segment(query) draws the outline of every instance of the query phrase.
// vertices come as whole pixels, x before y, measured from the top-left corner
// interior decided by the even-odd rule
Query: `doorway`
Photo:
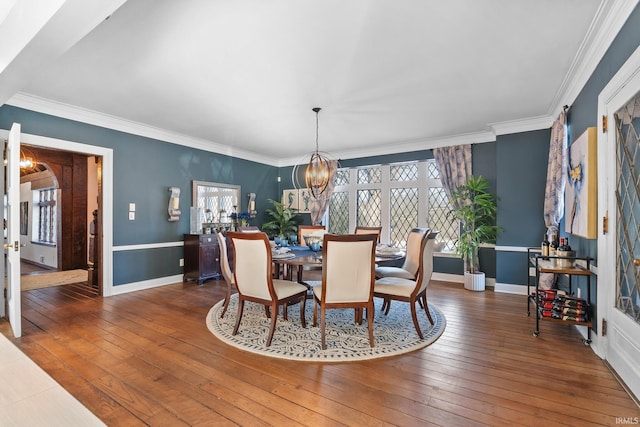
[[[98,178],[100,171],[101,158],[84,154],[61,150],[56,150],[21,144],[20,181],[20,235],[21,287],[22,291],[82,282],[99,290],[99,280],[93,280],[92,272],[99,263],[91,257],[94,252],[89,250],[96,237],[90,232],[95,229],[93,212],[99,212],[99,193]]]
[[[98,192],[96,199],[99,207],[96,224],[93,231],[97,237],[93,255],[95,259],[100,260],[93,275],[100,288],[101,296],[113,296],[113,250],[113,149],[85,144],[64,140],[22,133],[20,143],[35,147],[70,152],[91,156],[98,159],[98,168],[96,188]],[[8,131],[0,130],[0,137],[7,139],[9,135]]]
[[[605,359],[635,396],[640,398],[640,368],[637,363],[640,358],[640,233],[640,197],[637,178],[640,174],[640,68],[640,49],[639,47],[600,93],[598,105],[599,128],[598,137],[598,217],[603,219],[598,238],[598,321],[602,328],[602,343],[598,347],[598,354]]]

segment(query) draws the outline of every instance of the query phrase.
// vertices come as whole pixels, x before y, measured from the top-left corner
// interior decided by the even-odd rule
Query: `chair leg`
[[[381,308],[381,312],[384,313],[386,308],[387,302],[388,302],[387,299],[383,299],[383,302]]]
[[[411,313],[414,325],[420,339],[424,339],[418,322],[416,310],[416,301],[411,301],[410,303]]]
[[[277,319],[277,313],[278,307],[276,302],[272,306],[272,312],[273,314],[271,318],[269,331],[267,339],[266,345],[268,348],[271,344],[276,325]]]
[[[385,300],[386,309],[384,314],[387,316],[390,310],[391,299],[387,298]]]
[[[303,295],[300,302],[300,318],[303,328],[306,328],[306,319],[305,315],[306,299],[306,295]]]
[[[228,306],[230,300],[231,292],[232,285],[229,283],[227,283],[227,291],[223,305],[223,308],[220,318],[223,318],[227,310]]]
[[[314,295],[313,317],[313,327],[316,327],[317,325],[317,300]]]
[[[233,330],[232,335],[236,335],[238,331],[240,323],[243,313],[244,304],[244,300],[239,298],[235,325]]]
[[[288,305],[289,304],[285,303],[283,305],[283,318],[284,320],[288,320],[288,315],[287,317],[288,311]]]
[[[432,325],[434,325],[434,321],[433,321],[432,317],[428,308],[428,303],[426,298],[426,294],[421,297],[421,299],[423,303],[424,309],[431,324]]]
[[[371,307],[367,307],[366,310],[366,314],[367,318],[369,335],[370,347],[374,348],[374,341],[373,326],[374,308],[372,303]]]
[[[320,323],[321,331],[321,347],[323,350],[326,349],[326,339],[325,335],[326,323],[326,315],[325,308],[321,306],[320,308],[321,314],[321,319]]]
[[[265,313],[267,318],[271,318],[271,314],[270,309],[268,305],[266,305],[264,306],[265,310]]]

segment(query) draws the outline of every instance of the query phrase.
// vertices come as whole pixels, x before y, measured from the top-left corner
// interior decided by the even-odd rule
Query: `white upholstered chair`
[[[408,233],[405,259],[402,267],[384,266],[379,266],[375,268],[376,277],[380,278],[387,277],[398,277],[411,280],[415,280],[417,275],[420,262],[422,242],[430,232],[429,228],[414,228]]]
[[[224,279],[227,284],[227,290],[225,298],[223,305],[223,309],[221,313],[220,317],[223,318],[227,310],[232,290],[235,285],[235,279],[230,267],[226,238],[222,232],[216,232],[220,254],[220,264],[222,275]]]
[[[270,346],[275,330],[278,313],[278,307],[296,303],[300,303],[300,318],[302,326],[307,327],[304,316],[307,287],[293,281],[276,279],[272,278],[272,259],[269,241],[265,233],[253,233],[229,232],[228,235],[232,242],[234,250],[234,277],[236,286],[238,290],[238,310],[233,335],[237,334],[241,322],[245,300],[270,307],[271,318],[269,330],[265,346]]]
[[[380,242],[380,238],[382,227],[374,227],[356,226],[354,233],[357,234],[374,234],[377,236],[377,240],[378,244]]]
[[[384,299],[383,310],[388,314],[391,300],[403,301],[409,303],[413,322],[420,339],[423,339],[423,335],[419,326],[416,309],[416,303],[419,303],[424,310],[432,326],[434,323],[428,308],[426,293],[427,287],[431,279],[433,268],[433,250],[436,233],[430,233],[427,238],[421,241],[421,254],[419,262],[418,272],[416,280],[413,280],[401,277],[386,277],[376,280],[374,291],[374,296],[379,297]]]
[[[325,226],[319,225],[298,225],[298,245],[303,246],[307,246],[306,242],[303,235],[309,235],[313,233],[318,231],[325,230]]]
[[[317,323],[317,313],[319,305],[322,349],[326,349],[326,310],[338,308],[354,308],[358,310],[366,309],[370,346],[374,348],[373,323],[374,310],[373,299],[373,287],[375,282],[374,263],[375,258],[376,236],[372,234],[358,235],[353,234],[339,235],[325,234],[323,241],[323,265],[322,284],[317,286],[313,287],[314,301],[314,327]]]

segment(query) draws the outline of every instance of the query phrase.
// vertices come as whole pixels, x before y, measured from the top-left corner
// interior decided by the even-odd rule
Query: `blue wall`
[[[189,216],[184,214],[178,223],[167,222],[168,186],[179,186],[182,191],[182,206],[189,205],[192,179],[242,185],[242,210],[246,209],[246,194],[253,191],[258,195],[257,208],[259,216],[254,222],[259,225],[265,220],[264,211],[269,205],[267,199],[279,199],[282,188],[290,188],[290,168],[279,168],[164,142],[33,112],[5,105],[0,108],[0,127],[8,130],[13,122],[22,123],[22,132],[114,149],[114,246],[180,241],[189,228]],[[537,247],[545,231],[542,210],[550,130],[545,130],[498,136],[496,142],[473,145],[473,173],[485,175],[499,198],[498,223],[504,230],[498,237],[498,246]],[[640,7],[638,5],[571,107],[568,118],[571,142],[588,127],[596,125],[598,94],[629,56],[640,44]],[[132,251],[122,251],[114,253],[114,284],[121,284],[178,274],[183,271],[172,261],[181,256],[182,248],[174,248]],[[499,283],[526,284],[526,258],[524,253],[484,250],[481,254],[482,269]],[[432,158],[431,149],[386,156],[376,156],[344,160],[342,166],[347,167]],[[572,246],[580,253],[596,257],[596,241],[571,237]],[[435,271],[462,274],[460,260],[441,259],[435,262]],[[137,204],[137,221],[127,221],[128,205],[131,201]],[[283,182],[276,182],[279,175]]]
[[[13,122],[21,123],[23,133],[43,136],[113,149],[114,176],[113,181],[114,195],[113,246],[149,244],[182,241],[184,233],[189,233],[189,208],[191,204],[192,180],[209,181],[241,185],[241,209],[246,211],[247,201],[246,194],[254,191],[257,195],[256,206],[260,216],[255,221],[262,223],[264,210],[268,206],[267,198],[278,198],[277,171],[275,167],[138,136],[4,105],[0,109],[0,127],[8,130]],[[114,252],[114,285],[182,274],[178,259],[183,258],[181,246],[156,249]],[[178,222],[169,222],[167,210],[170,185],[181,188],[181,209],[183,213]],[[136,220],[128,221],[128,203],[136,203]]]

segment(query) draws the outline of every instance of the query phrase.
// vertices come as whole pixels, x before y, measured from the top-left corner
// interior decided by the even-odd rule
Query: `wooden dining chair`
[[[354,308],[358,310],[366,309],[370,346],[374,348],[373,323],[374,310],[373,299],[373,287],[375,282],[374,265],[375,258],[376,236],[371,234],[361,235],[350,234],[346,235],[339,235],[325,234],[323,242],[323,262],[322,281],[321,285],[313,287],[314,301],[314,314],[313,325],[317,326],[317,317],[318,305],[320,310],[321,345],[322,349],[326,349],[326,310],[338,308]]]
[[[426,293],[427,287],[431,279],[433,271],[433,250],[436,233],[430,233],[427,238],[421,240],[421,246],[418,272],[416,280],[400,277],[386,277],[376,280],[374,290],[374,296],[384,299],[383,309],[385,316],[389,312],[391,300],[409,302],[413,323],[420,339],[424,338],[417,319],[416,303],[418,303],[424,310],[431,324],[435,324],[429,311]]]
[[[408,234],[405,259],[402,267],[386,266],[379,266],[375,268],[376,277],[380,278],[385,277],[399,277],[411,280],[416,280],[421,256],[422,242],[430,232],[430,229],[426,228],[413,228]]]
[[[380,240],[382,227],[374,227],[356,226],[355,230],[355,234],[375,234],[377,237],[377,243],[380,243]]]
[[[276,279],[272,277],[272,259],[270,245],[266,233],[255,233],[229,232],[228,235],[232,242],[234,250],[234,278],[238,293],[238,308],[236,320],[232,336],[237,334],[242,318],[245,301],[255,302],[270,308],[271,318],[270,326],[266,342],[267,347],[271,345],[277,321],[279,306],[285,306],[300,302],[300,318],[302,326],[307,327],[304,315],[307,287],[301,284],[287,280]]]

